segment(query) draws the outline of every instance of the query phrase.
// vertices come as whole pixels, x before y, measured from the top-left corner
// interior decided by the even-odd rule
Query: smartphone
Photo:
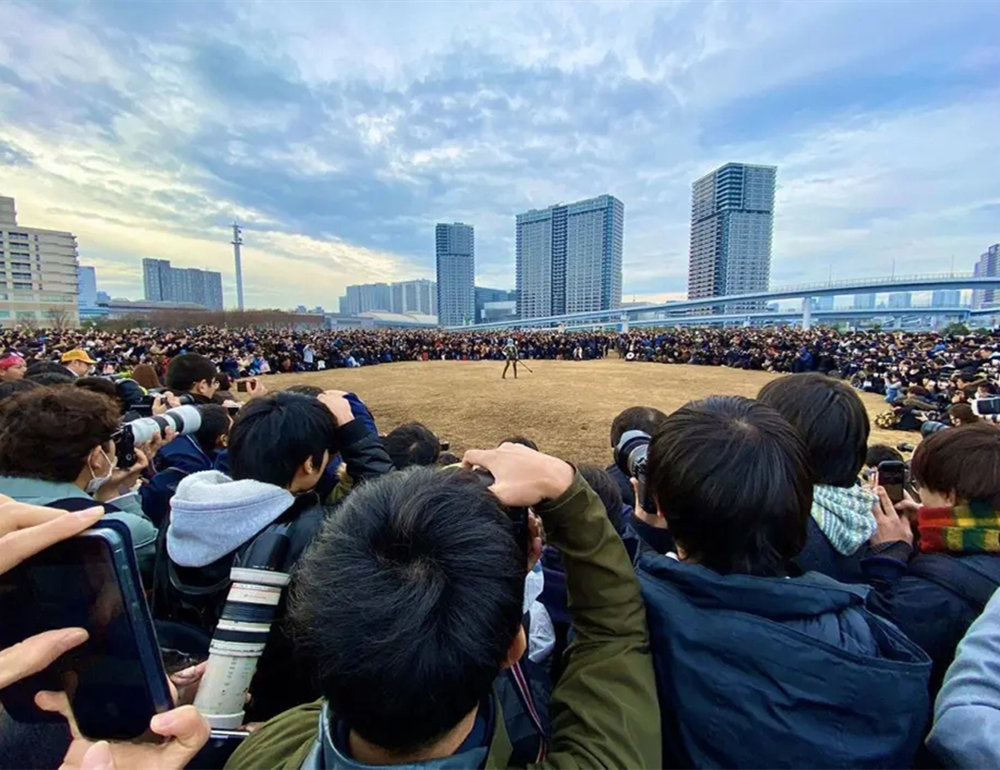
[[[904,462],[898,461],[883,461],[878,464],[878,484],[884,488],[890,500],[894,503],[898,503],[904,499],[904,487],[906,480],[906,466]]]
[[[91,740],[162,740],[149,731],[149,722],[154,715],[174,708],[150,613],[144,595],[128,527],[120,522],[106,519],[83,533],[45,549],[0,577],[0,648],[5,648],[46,630],[81,626],[90,633],[87,642],[66,653],[44,671],[0,691],[0,702],[13,719],[24,722],[61,721],[61,717],[40,711],[34,704],[34,695],[41,690],[65,690],[82,734]]]
[[[248,387],[249,383],[245,380],[240,380],[236,382],[237,392],[248,392]]]

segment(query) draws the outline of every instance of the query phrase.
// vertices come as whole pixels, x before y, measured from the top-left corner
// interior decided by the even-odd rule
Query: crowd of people
[[[6,334],[0,366],[0,572],[102,519],[126,526],[176,705],[149,723],[156,741],[95,741],[81,733],[66,695],[39,693],[38,711],[58,713],[69,722],[22,722],[0,713],[0,768],[207,768],[522,767],[984,767],[1000,765],[1000,595],[1000,428],[993,423],[998,353],[992,336],[744,329],[513,334],[523,358],[594,359],[613,353],[630,360],[786,371],[752,398],[713,395],[667,414],[644,404],[623,411],[608,428],[608,466],[577,466],[545,453],[546,436],[496,436],[494,445],[456,457],[427,424],[380,425],[358,395],[303,385],[280,390],[261,373],[418,359],[503,359],[508,337],[419,331],[308,332],[204,329],[170,332]],[[214,664],[213,641],[233,632],[223,619],[235,573],[268,537],[284,543],[270,569],[289,576],[249,684],[241,729],[214,734],[196,703]],[[893,447],[870,444],[870,422],[858,389],[884,394],[889,415],[925,426],[898,490],[881,476],[905,458]],[[36,672],[88,637],[81,630],[62,628],[0,651],[0,690]],[[130,446],[125,427],[157,417],[158,432]],[[194,409],[196,422],[165,421]]]

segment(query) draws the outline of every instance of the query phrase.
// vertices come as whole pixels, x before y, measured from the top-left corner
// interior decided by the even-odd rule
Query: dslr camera
[[[148,442],[161,435],[168,428],[172,428],[179,435],[187,435],[197,432],[201,426],[201,415],[197,407],[192,405],[184,405],[169,410],[162,415],[146,417],[142,417],[122,425],[112,438],[115,444],[117,459],[117,465],[121,470],[130,468],[135,464],[137,457],[135,447]]]
[[[657,509],[656,502],[648,485],[647,472],[648,448],[652,438],[647,432],[636,430],[631,430],[624,433],[614,451],[614,457],[615,463],[619,470],[629,478],[635,478],[638,483],[637,502],[646,513],[655,513]]]
[[[132,404],[131,409],[144,417],[148,417],[152,415],[152,411],[156,398],[163,396],[169,391],[162,389],[148,391],[137,403]],[[197,403],[195,397],[189,393],[174,394],[181,406],[194,405]]]

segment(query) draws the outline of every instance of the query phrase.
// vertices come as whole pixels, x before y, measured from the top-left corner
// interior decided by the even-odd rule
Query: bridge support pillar
[[[621,317],[621,321],[620,328],[623,333],[627,333],[629,330],[629,317],[627,313],[623,313]]]
[[[811,297],[803,297],[802,304],[802,329],[807,330],[811,329],[811,313],[812,309],[811,304]]]

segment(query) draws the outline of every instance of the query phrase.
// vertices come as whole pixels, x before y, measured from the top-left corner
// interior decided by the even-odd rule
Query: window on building
[[[31,291],[33,288],[31,283],[20,283],[16,281],[13,284],[14,290],[25,291]]]
[[[37,316],[36,311],[17,311],[15,316],[17,320],[35,320]]]
[[[0,311],[0,319],[9,319],[10,317],[10,311],[9,311],[4,310]]]

